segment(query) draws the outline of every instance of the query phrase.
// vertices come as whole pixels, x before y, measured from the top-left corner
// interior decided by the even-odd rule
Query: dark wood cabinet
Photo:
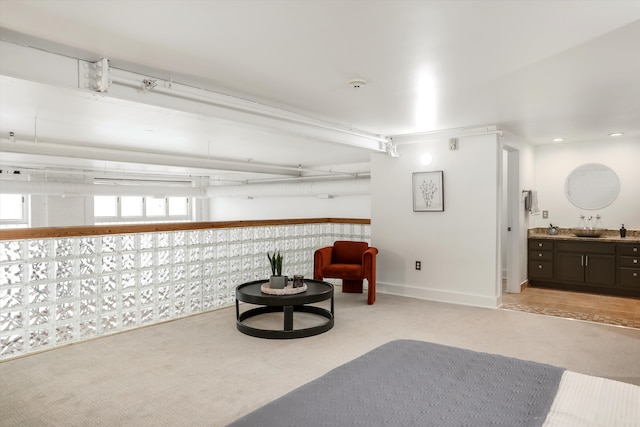
[[[608,286],[615,286],[616,280],[615,256],[591,254],[592,255],[587,254],[585,264],[585,285]]]
[[[640,297],[640,243],[623,243],[604,241],[565,239],[560,237],[547,239],[529,239],[528,246],[528,275],[529,283],[533,286],[541,286]]]
[[[640,293],[640,243],[634,244],[619,244],[619,258],[618,269],[619,275],[618,280],[618,284],[621,288],[633,290]]]
[[[553,255],[554,243],[549,240],[529,240],[528,263],[528,275],[530,279],[553,279]]]
[[[589,286],[615,286],[616,282],[616,246],[610,243],[578,242],[571,242],[563,241],[557,243],[556,262],[557,266],[555,280],[562,281]]]
[[[584,255],[572,253],[559,253],[556,258],[558,263],[556,275],[555,275],[554,279],[574,282],[584,282]]]

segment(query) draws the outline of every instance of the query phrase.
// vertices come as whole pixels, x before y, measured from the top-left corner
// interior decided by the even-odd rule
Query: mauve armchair
[[[342,292],[351,293],[363,293],[363,280],[367,278],[368,286],[368,292],[367,303],[371,305],[376,301],[376,256],[379,249],[369,246],[367,242],[347,241],[335,241],[333,245],[316,250],[314,254],[314,279],[333,278],[342,279]]]

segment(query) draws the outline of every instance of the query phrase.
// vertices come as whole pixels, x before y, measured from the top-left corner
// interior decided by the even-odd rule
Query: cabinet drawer
[[[553,242],[548,240],[529,240],[528,245],[529,249],[534,250],[540,250],[549,251],[553,250]]]
[[[619,272],[620,274],[620,287],[633,288],[640,289],[640,269],[624,268],[620,268]]]
[[[531,262],[542,261],[551,261],[553,258],[553,252],[549,251],[533,251],[532,249],[529,253],[529,258]]]
[[[588,253],[611,254],[615,254],[615,245],[608,243],[586,242],[572,242],[565,241],[557,243],[557,251],[580,253]]]
[[[630,256],[636,255],[640,256],[640,244],[636,245],[620,245],[618,246],[620,255],[632,255]]]
[[[553,279],[553,263],[550,261],[539,261],[529,260],[529,273],[528,275],[530,279]]]
[[[623,267],[640,268],[640,255],[636,257],[630,256],[621,256],[620,259],[620,266]]]

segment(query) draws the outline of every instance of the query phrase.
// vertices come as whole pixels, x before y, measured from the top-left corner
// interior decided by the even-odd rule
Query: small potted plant
[[[275,289],[283,289],[287,284],[288,276],[283,276],[282,273],[283,256],[278,252],[274,251],[273,255],[267,253],[268,258],[270,263],[272,274],[270,278],[269,284],[270,288]]]

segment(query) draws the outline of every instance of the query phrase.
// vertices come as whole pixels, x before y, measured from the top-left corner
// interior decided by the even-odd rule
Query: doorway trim
[[[519,277],[521,264],[521,253],[520,236],[522,225],[522,221],[520,197],[520,153],[518,149],[508,145],[503,145],[503,149],[506,153],[507,161],[506,167],[507,173],[502,185],[506,182],[506,217],[500,233],[506,233],[506,247],[502,249],[506,252],[506,265],[502,266],[502,270],[506,268],[506,286],[505,291],[509,293],[520,293],[521,289]]]

